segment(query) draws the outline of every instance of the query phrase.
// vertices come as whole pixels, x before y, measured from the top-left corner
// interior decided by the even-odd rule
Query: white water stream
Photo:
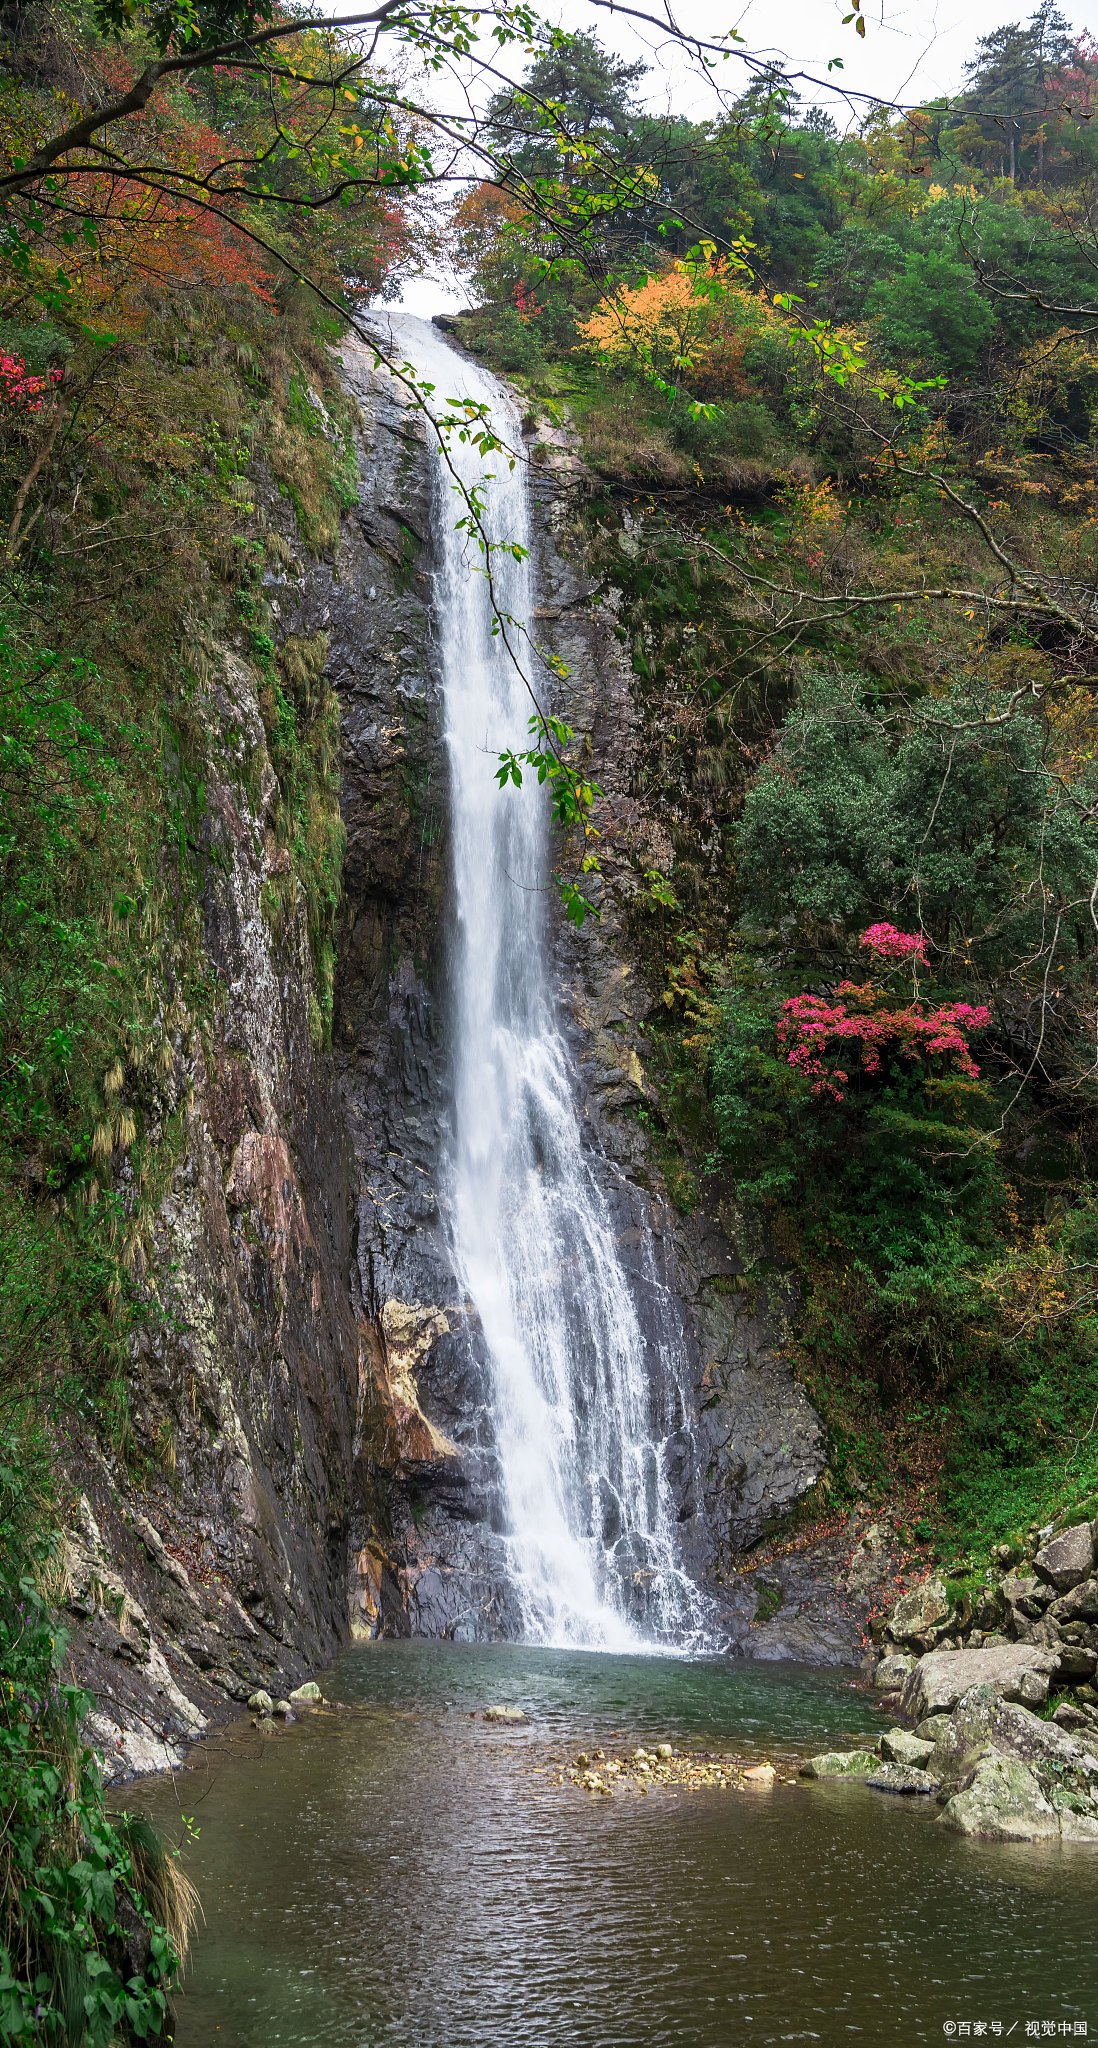
[[[665,1470],[666,1439],[681,1420],[678,1344],[660,1347],[653,1371],[605,1201],[582,1138],[567,1047],[559,1026],[548,966],[547,906],[551,898],[547,805],[533,775],[501,792],[495,774],[501,749],[529,745],[531,651],[519,634],[492,634],[493,607],[479,549],[457,525],[466,510],[445,463],[438,457],[435,513],[439,562],[436,601],[451,786],[455,936],[452,965],[454,1116],[444,1195],[455,1267],[483,1329],[491,1371],[510,1565],[528,1640],[624,1650],[645,1639],[684,1642],[698,1634],[704,1602],[676,1561],[674,1508]],[[487,371],[457,355],[427,323],[399,314],[386,323],[417,375],[435,386],[431,409],[444,414],[453,398],[488,404],[495,431],[520,458],[484,457],[451,433],[448,458],[467,487],[489,473],[486,524],[493,539],[530,545],[530,512],[519,416],[509,395]],[[491,567],[500,611],[524,622],[533,610],[531,564],[494,551]]]

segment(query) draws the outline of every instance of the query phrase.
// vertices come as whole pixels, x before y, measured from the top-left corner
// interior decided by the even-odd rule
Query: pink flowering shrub
[[[855,1065],[862,1076],[879,1076],[887,1063],[941,1063],[947,1068],[976,1080],[979,1070],[970,1048],[968,1034],[986,1026],[991,1021],[988,1006],[958,1002],[929,1007],[917,1001],[897,1007],[891,997],[871,983],[843,981],[830,998],[806,993],[786,1000],[777,1020],[777,1037],[789,1065],[808,1078],[814,1095],[841,1102]],[[918,935],[902,933],[889,924],[877,924],[865,931],[860,942],[881,961],[925,960],[925,941]]]
[[[862,935],[860,943],[880,961],[916,961],[923,965],[926,961],[926,941],[922,934],[903,933],[888,922],[878,922],[868,928]]]
[[[61,368],[52,368],[44,374],[32,374],[20,358],[0,349],[0,406],[8,410],[34,413],[40,410],[46,394],[62,380]]]

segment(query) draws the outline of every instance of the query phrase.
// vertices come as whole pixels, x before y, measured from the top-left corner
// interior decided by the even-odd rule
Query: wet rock
[[[263,1716],[270,1716],[274,1710],[274,1702],[270,1693],[262,1688],[252,1694],[247,1701],[249,1710]]]
[[[1045,1797],[1032,1770],[1023,1762],[992,1748],[978,1759],[968,1786],[948,1799],[942,1818],[945,1824],[965,1834],[995,1840],[1029,1841],[1055,1839],[1060,1833],[1059,1816]]]
[[[284,1698],[274,1702],[273,1711],[274,1716],[286,1723],[290,1723],[296,1720],[296,1716],[289,1700]]]
[[[1093,1526],[1089,1523],[1081,1523],[1068,1528],[1041,1547],[1035,1557],[1036,1570],[1062,1594],[1088,1578],[1095,1565],[1095,1546]]]
[[[923,1739],[907,1730],[900,1728],[888,1730],[881,1740],[880,1748],[883,1757],[894,1764],[923,1769],[933,1753],[934,1742]]]
[[[776,1781],[777,1773],[774,1766],[767,1761],[758,1765],[746,1768],[741,1775],[745,1784],[761,1786],[770,1786]]]
[[[944,1582],[935,1574],[905,1594],[896,1604],[889,1619],[890,1632],[896,1640],[924,1648],[950,1617],[950,1606]]]
[[[1022,1644],[973,1650],[935,1651],[924,1655],[908,1678],[902,1696],[902,1710],[915,1724],[938,1712],[949,1712],[966,1693],[978,1686],[990,1686],[998,1696],[1009,1699],[1027,1699],[1028,1704],[1039,1704],[1047,1697],[1049,1678],[1056,1665],[1056,1653],[1044,1648]]]
[[[526,1723],[528,1718],[525,1712],[518,1706],[495,1704],[485,1709],[483,1717],[484,1721],[510,1725],[521,1725]]]
[[[916,1660],[913,1655],[906,1653],[893,1653],[884,1656],[878,1664],[874,1673],[873,1682],[876,1689],[885,1692],[898,1691],[902,1689],[907,1679],[915,1667]]]
[[[927,1771],[902,1763],[885,1761],[881,1764],[864,1780],[870,1789],[905,1796],[925,1796],[933,1794],[938,1788],[937,1782]]]
[[[289,1702],[295,1706],[309,1706],[321,1703],[323,1698],[319,1684],[314,1681],[308,1681],[293,1689],[288,1696]]]
[[[857,1750],[849,1752],[834,1752],[822,1753],[806,1761],[801,1767],[801,1775],[813,1779],[864,1779],[880,1768],[880,1760],[869,1751]]]

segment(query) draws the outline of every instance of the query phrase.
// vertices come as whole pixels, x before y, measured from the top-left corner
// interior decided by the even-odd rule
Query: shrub
[[[171,2022],[168,2001],[197,1907],[193,1890],[148,1823],[127,1816],[112,1818],[106,1810],[97,1760],[79,1733],[91,1698],[62,1679],[66,1640],[54,1622],[34,1576],[0,1579],[0,1803],[6,1822],[0,1840],[0,2038],[18,2048],[61,2042],[67,2048],[113,2048],[113,2044],[164,2038]],[[8,1461],[16,1447],[8,1437],[0,1477],[8,1509],[5,1547],[9,1560],[23,1548],[11,1526],[11,1512],[23,1498],[22,1482]]]

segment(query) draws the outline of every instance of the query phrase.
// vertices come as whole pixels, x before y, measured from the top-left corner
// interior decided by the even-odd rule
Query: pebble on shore
[[[765,1789],[779,1781],[779,1772],[769,1760],[751,1764],[730,1755],[676,1751],[670,1743],[663,1742],[650,1748],[639,1746],[630,1753],[614,1756],[601,1749],[579,1753],[558,1775],[557,1784],[571,1783],[592,1796],[613,1796],[615,1791],[626,1790],[646,1795],[653,1787],[666,1786],[689,1789],[715,1788],[727,1790]],[[781,1782],[796,1783],[793,1770]]]

